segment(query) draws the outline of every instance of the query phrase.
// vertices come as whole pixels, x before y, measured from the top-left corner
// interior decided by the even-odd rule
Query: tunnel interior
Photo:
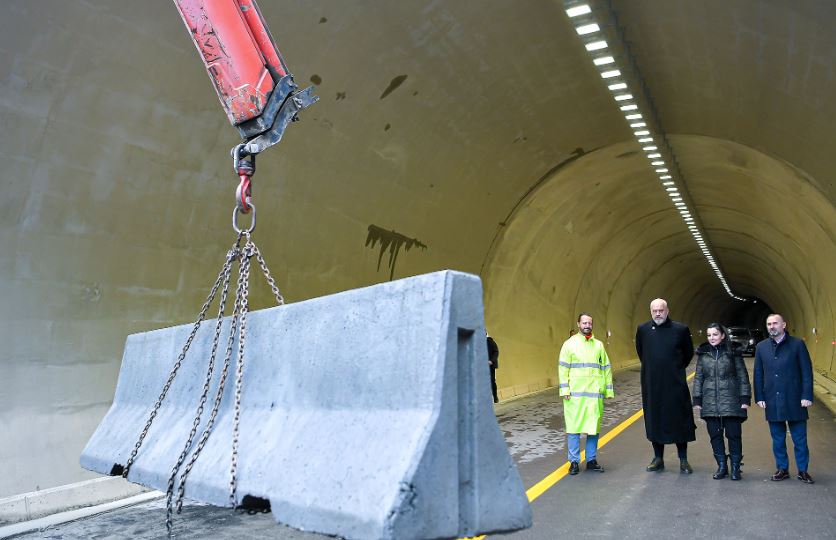
[[[260,156],[252,194],[260,215],[254,236],[288,301],[297,301],[449,267],[483,278],[486,324],[502,350],[497,378],[503,400],[556,385],[555,357],[580,311],[589,312],[616,368],[635,365],[634,328],[649,318],[649,301],[667,298],[673,318],[689,325],[696,345],[709,322],[762,328],[769,312],[783,313],[791,333],[806,340],[818,376],[835,380],[836,188],[834,181],[836,36],[831,28],[836,6],[823,0],[800,3],[661,0],[607,2],[631,47],[708,240],[733,291],[748,302],[729,298],[663,190],[559,2],[534,0],[521,9],[516,3],[487,0],[477,10],[463,2],[334,3],[292,2],[261,6],[268,24],[300,86],[313,85],[321,100],[290,127],[281,144]],[[229,222],[236,182],[228,151],[239,139],[227,122],[192,43],[170,0],[4,3],[0,20],[0,150],[3,160],[0,224],[3,350],[0,357],[0,423],[13,441],[0,465],[1,497],[91,477],[77,466],[78,455],[112,400],[126,335],[192,321],[235,238]],[[272,306],[268,285],[254,279],[251,309]]]

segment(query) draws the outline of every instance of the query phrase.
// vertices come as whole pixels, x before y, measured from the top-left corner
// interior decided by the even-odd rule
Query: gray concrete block
[[[478,277],[446,270],[251,313],[248,317],[239,447],[238,502],[246,495],[269,499],[276,520],[297,528],[352,538],[449,538],[530,527],[532,514],[521,481],[493,413],[485,342],[481,283]],[[81,466],[107,475],[115,464],[125,463],[191,327],[181,326],[128,336],[114,403],[81,455]],[[214,324],[210,321],[202,326],[128,477],[131,481],[165,491],[168,476],[187,437],[203,383]],[[187,481],[186,497],[222,506],[228,504],[233,379],[231,371],[220,413],[211,436]],[[211,392],[217,387],[221,366],[217,366]]]

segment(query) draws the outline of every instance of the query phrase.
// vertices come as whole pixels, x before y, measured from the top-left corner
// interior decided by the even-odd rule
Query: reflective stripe
[[[567,388],[569,387],[569,383],[561,383],[560,386],[560,388]]]
[[[606,388],[607,390],[611,390],[613,389],[613,385],[612,384],[608,384],[607,386],[606,384]]]
[[[602,365],[595,363],[569,363],[560,361],[558,365],[569,368],[590,368],[599,369],[603,370],[610,369],[609,365],[602,366]]]
[[[570,396],[579,397],[587,397],[603,399],[606,397],[604,395],[599,393],[585,392],[572,392],[571,391]]]

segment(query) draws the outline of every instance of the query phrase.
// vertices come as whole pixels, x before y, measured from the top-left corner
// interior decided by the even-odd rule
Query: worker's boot
[[[741,472],[742,460],[743,455],[730,455],[731,463],[731,468],[730,479],[734,481],[741,480],[742,476]]]
[[[715,479],[722,479],[728,476],[728,459],[725,454],[721,455],[714,454],[718,464],[718,468],[716,472],[711,476]]]

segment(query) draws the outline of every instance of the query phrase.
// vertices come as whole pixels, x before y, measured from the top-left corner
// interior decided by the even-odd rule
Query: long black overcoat
[[[685,325],[668,319],[659,326],[651,320],[639,326],[636,333],[636,350],[641,363],[641,383],[646,435],[649,441],[665,444],[688,442],[696,440],[690,393],[686,379],[685,370],[692,359],[694,351],[689,328]]]

